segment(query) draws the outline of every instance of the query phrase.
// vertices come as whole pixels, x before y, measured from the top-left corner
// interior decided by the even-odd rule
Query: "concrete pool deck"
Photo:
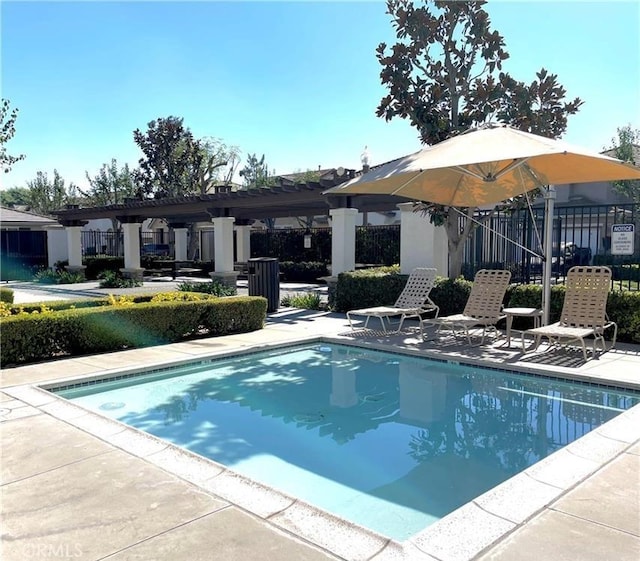
[[[398,335],[351,331],[344,315],[288,309],[270,315],[265,329],[256,332],[2,369],[0,391],[2,502],[2,560],[67,558],[129,560],[265,559],[284,560],[356,559],[487,560],[637,560],[640,556],[640,405],[634,408],[458,510],[402,545],[324,515],[309,505],[238,478],[220,466],[77,407],[36,387],[60,380],[105,376],[114,370],[146,367],[318,337],[388,350],[400,349],[465,362],[515,369],[556,372],[605,384],[640,388],[640,347],[625,345],[585,363],[580,353],[537,353],[523,356],[517,346],[503,348],[504,341],[472,348],[448,337],[422,343],[413,327]]]

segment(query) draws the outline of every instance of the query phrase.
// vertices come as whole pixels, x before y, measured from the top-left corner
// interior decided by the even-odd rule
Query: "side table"
[[[505,308],[502,310],[506,317],[506,334],[507,346],[510,346],[511,334],[511,330],[514,317],[531,317],[534,321],[534,328],[541,325],[543,311],[538,308],[515,307],[511,308]]]

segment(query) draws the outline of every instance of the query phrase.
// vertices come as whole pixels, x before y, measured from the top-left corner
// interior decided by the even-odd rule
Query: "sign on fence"
[[[612,225],[611,240],[611,255],[633,255],[634,251],[634,224],[618,224]]]

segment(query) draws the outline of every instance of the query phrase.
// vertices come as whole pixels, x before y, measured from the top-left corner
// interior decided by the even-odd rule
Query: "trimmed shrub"
[[[284,261],[279,263],[279,269],[284,281],[293,282],[300,282],[315,283],[319,277],[328,276],[329,274],[326,264],[319,262],[302,262]]]
[[[468,299],[472,286],[472,282],[460,277],[453,279],[438,277],[429,297],[440,307],[439,316],[446,316],[454,314],[462,313]]]
[[[398,266],[391,266],[340,273],[335,292],[332,299],[332,307],[333,311],[345,313],[349,310],[368,307],[394,304],[406,283],[408,276],[400,274]]]
[[[0,302],[4,302],[8,304],[12,304],[14,300],[14,293],[12,289],[5,287],[1,287],[0,290]]]
[[[116,274],[119,273],[120,269],[124,268],[124,257],[99,256],[101,257],[85,257],[83,260],[83,264],[86,268],[84,272],[87,280],[97,280],[100,278],[100,274],[106,271],[111,271]]]
[[[0,362],[2,366],[79,354],[103,352],[162,344],[202,335],[216,336],[259,329],[263,327],[267,306],[266,298],[256,297],[208,298],[203,295],[199,301],[170,301],[134,303],[129,297],[126,302],[112,299],[118,305],[100,305],[92,307],[76,308],[41,313],[21,314],[2,318],[0,333]]]
[[[609,293],[607,305],[607,312],[610,319],[618,324],[618,340],[623,342],[640,343],[640,292],[633,291],[620,291],[616,290]]]
[[[214,295],[219,297],[226,296],[235,296],[237,293],[237,289],[233,286],[226,285],[217,280],[211,280],[213,281],[197,282],[199,281],[191,282],[181,282],[177,287],[179,291],[204,293]]]

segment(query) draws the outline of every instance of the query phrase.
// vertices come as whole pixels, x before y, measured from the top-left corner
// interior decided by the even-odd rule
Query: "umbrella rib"
[[[401,191],[406,187],[413,181],[417,179],[428,170],[420,170],[418,174],[414,176],[409,179],[402,185],[391,193],[391,195],[395,195]]]
[[[450,208],[462,216],[470,220],[483,228],[508,241],[512,243],[512,244],[537,257],[544,258],[544,256],[523,245],[509,237],[490,227],[476,219],[471,216],[469,216],[456,207],[452,206]]]

